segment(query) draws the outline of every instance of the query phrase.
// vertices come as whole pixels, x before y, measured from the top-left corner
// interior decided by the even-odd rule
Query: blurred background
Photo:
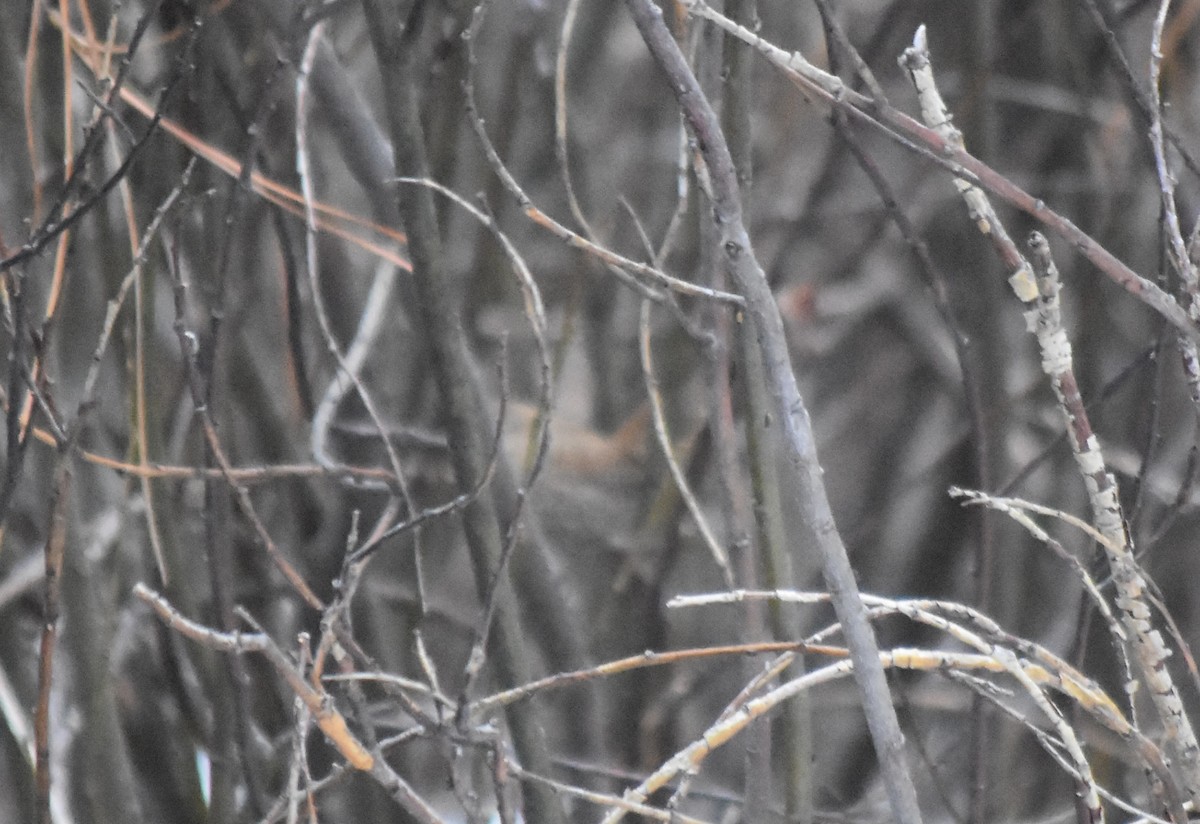
[[[326,625],[264,549],[264,534],[325,605],[344,592],[347,553],[370,535],[474,489],[462,434],[504,447],[480,495],[501,537],[521,518],[499,592],[529,660],[513,668],[494,634],[479,678],[464,676],[494,569],[481,564],[459,508],[381,542],[356,581],[345,626],[361,648],[346,671],[381,671],[474,700],[512,685],[514,671],[539,677],[655,650],[801,638],[833,621],[829,606],[788,607],[778,621],[744,605],[667,610],[669,597],[742,585],[824,589],[816,550],[785,539],[784,567],[767,569],[750,474],[754,417],[738,313],[686,296],[650,312],[649,343],[672,451],[731,567],[721,570],[682,500],[654,432],[639,348],[641,297],[598,261],[531,220],[489,163],[469,118],[464,81],[473,76],[479,118],[507,169],[540,211],[618,253],[685,279],[723,289],[709,212],[675,102],[621,3],[494,2],[470,41],[471,2],[419,0],[382,10],[405,54],[400,81],[414,92],[428,176],[481,210],[510,240],[542,295],[546,349],[540,352],[520,283],[494,234],[459,204],[435,193],[436,266],[423,270],[402,234],[426,190],[395,182],[402,124],[381,71],[379,27],[359,2],[67,1],[0,5],[0,238],[4,246],[4,452],[0,508],[0,819],[34,821],[33,706],[47,700],[54,821],[284,821],[289,773],[304,742],[314,790],[314,821],[410,820],[376,778],[334,768],[342,759],[317,731],[297,732],[295,695],[261,656],[218,653],[166,627],[131,590],[144,581],[186,617],[218,630],[247,629],[239,605],[294,659],[300,632],[315,646]],[[778,298],[838,525],[864,592],[963,601],[1074,663],[1117,697],[1124,685],[1111,640],[1069,565],[1004,517],[962,507],[946,493],[953,484],[1026,499],[1087,518],[1087,498],[1007,275],[941,168],[859,123],[848,127],[929,253],[924,267],[823,105],[764,62],[671,5],[668,16],[723,118],[739,161],[754,249]],[[969,151],[1076,224],[1133,269],[1173,292],[1145,110],[1154,2],[908,2],[828,2],[894,107],[916,115],[916,98],[896,59],[925,23],[935,72]],[[1081,391],[1120,491],[1139,556],[1185,641],[1196,639],[1196,419],[1171,327],[1052,236]],[[708,758],[678,809],[707,821],[889,819],[852,680],[821,686]],[[557,780],[610,793],[635,783],[701,734],[770,658],[740,655],[655,667],[563,688],[527,702]],[[1072,817],[1074,785],[1024,728],[937,674],[896,673],[892,681],[923,806],[930,821],[1037,820]],[[387,762],[449,821],[487,820],[495,803],[486,747],[454,738],[452,710],[432,729],[377,683],[325,685],[365,741],[401,735]],[[1161,89],[1185,237],[1197,214],[1196,0],[1181,0],[1166,19]],[[812,2],[729,3],[766,39],[856,83],[845,54],[831,48]],[[1145,778],[1118,741],[1079,721],[1096,773],[1116,794],[1145,801]],[[878,623],[881,645],[944,645],[939,635],[893,617]],[[553,401],[548,458],[533,484],[529,478],[543,389]],[[1091,538],[1048,520],[1051,533],[1103,581]],[[57,615],[50,689],[38,677],[44,623]],[[48,608],[44,558],[58,548],[64,557]],[[599,820],[599,807],[564,799],[567,821]],[[1033,220],[999,205],[1011,235],[1024,239]],[[564,127],[556,147],[556,64],[561,60]],[[85,205],[66,233],[53,222]],[[467,368],[448,378],[447,351]]]

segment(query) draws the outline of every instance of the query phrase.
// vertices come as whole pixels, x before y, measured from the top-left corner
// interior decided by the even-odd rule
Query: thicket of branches
[[[0,497],[0,820],[9,821],[774,821],[1185,820],[1200,798],[1195,639],[1197,422],[1200,418],[1196,0],[1039,2],[489,1],[62,0],[0,4],[0,221],[4,439]]]

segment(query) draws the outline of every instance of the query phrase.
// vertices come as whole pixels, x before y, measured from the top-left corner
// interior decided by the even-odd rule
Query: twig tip
[[[913,40],[913,48],[920,52],[924,52],[928,50],[927,39],[927,30],[926,26],[923,22],[916,29]]]

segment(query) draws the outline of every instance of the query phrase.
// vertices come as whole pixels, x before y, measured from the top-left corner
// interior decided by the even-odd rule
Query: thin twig
[[[835,597],[833,605],[846,629],[847,641],[855,664],[854,672],[894,815],[901,824],[917,824],[922,820],[914,787],[905,759],[903,738],[889,692],[874,633],[867,621],[855,578],[830,508],[808,414],[792,369],[779,309],[756,258],[744,223],[734,167],[716,116],[663,21],[661,10],[647,0],[626,0],[639,32],[669,83],[702,152],[713,191],[713,213],[727,272],[745,298],[746,309],[754,324],[783,435],[788,481],[800,525],[796,540],[816,548],[822,558],[826,580]]]
[[[317,610],[323,609],[323,603],[275,543],[253,504],[246,487],[238,483],[232,474],[232,467],[222,445],[206,401],[200,373],[196,362],[198,345],[195,334],[188,329],[186,321],[186,285],[174,254],[168,254],[168,266],[174,281],[175,330],[184,362],[184,369],[195,412],[200,417],[201,427],[206,443],[221,471],[221,475],[234,493],[235,498],[244,516],[249,520],[266,552],[279,570],[308,605]]]
[[[951,172],[961,184],[981,187],[1044,224],[1047,228],[1067,241],[1108,277],[1136,298],[1159,313],[1186,337],[1200,343],[1200,331],[1173,297],[1156,284],[1139,275],[1069,220],[945,137],[935,128],[924,125],[891,107],[878,107],[875,101],[847,87],[841,79],[818,68],[797,52],[789,53],[766,41],[758,35],[732,22],[699,0],[681,0],[690,13],[706,19],[754,47],[790,79],[829,104],[843,109],[853,118],[883,132],[892,139]]]

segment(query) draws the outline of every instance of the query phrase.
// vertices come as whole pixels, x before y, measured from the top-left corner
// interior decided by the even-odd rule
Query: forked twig
[[[680,0],[691,14],[709,21],[755,48],[774,66],[807,91],[847,112],[853,118],[883,132],[897,142],[951,172],[957,180],[986,189],[1016,208],[1028,214],[1068,242],[1108,277],[1132,295],[1158,312],[1184,336],[1200,344],[1200,330],[1174,298],[1153,282],[1139,275],[1069,220],[951,141],[936,128],[941,122],[924,125],[893,108],[885,106],[847,87],[841,79],[818,68],[798,52],[789,53],[725,17],[700,0]]]
[[[1028,237],[1029,259],[1019,251],[1007,233],[983,191],[975,185],[957,178],[955,182],[967,205],[969,213],[982,232],[992,240],[1009,271],[1009,283],[1026,308],[1026,326],[1035,334],[1041,351],[1041,365],[1052,386],[1065,422],[1073,455],[1088,494],[1093,521],[1118,590],[1117,606],[1140,672],[1162,723],[1167,729],[1166,744],[1181,778],[1180,783],[1194,803],[1200,803],[1200,746],[1165,661],[1170,655],[1159,630],[1153,627],[1151,610],[1146,603],[1147,582],[1136,562],[1132,538],[1126,526],[1115,478],[1108,470],[1081,396],[1074,370],[1071,344],[1062,323],[1060,297],[1061,285],[1046,237],[1035,231]],[[950,115],[936,85],[923,26],[901,59],[917,91],[923,118],[949,145],[962,146],[962,135],[951,123]]]

